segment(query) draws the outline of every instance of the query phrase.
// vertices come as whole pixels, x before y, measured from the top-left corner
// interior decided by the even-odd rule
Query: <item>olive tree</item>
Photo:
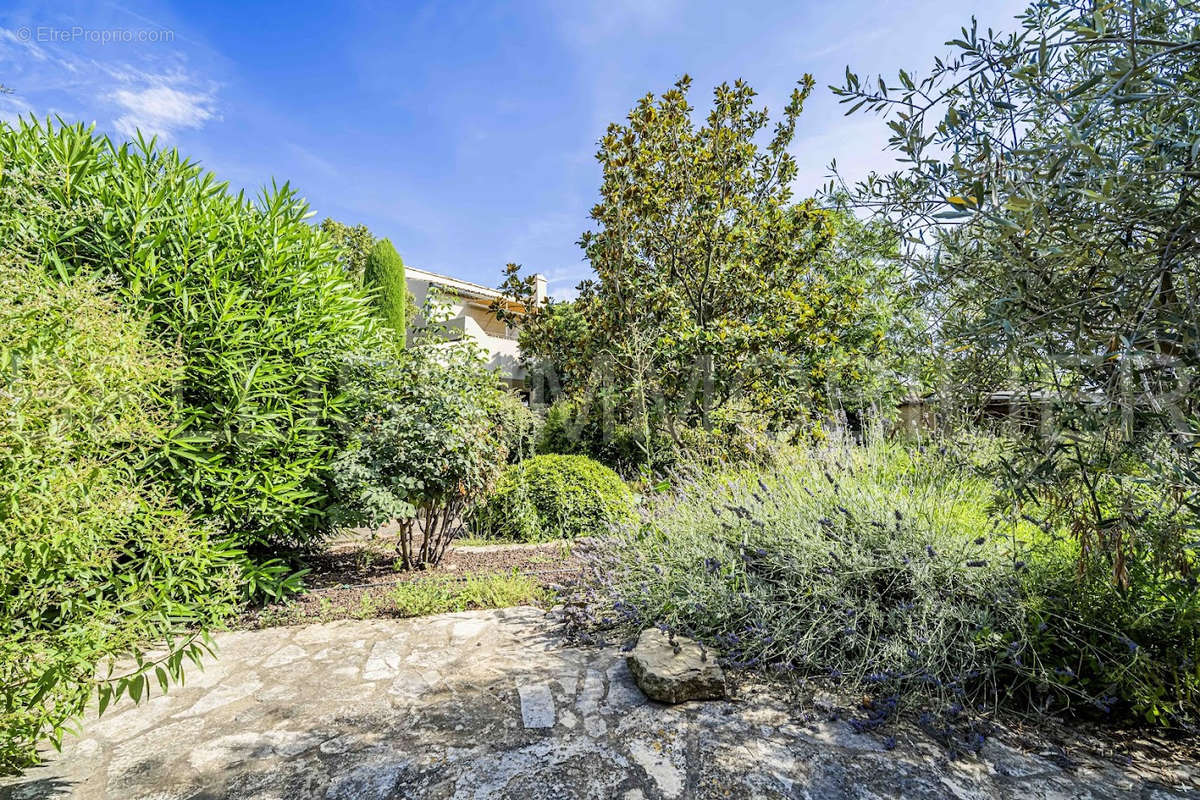
[[[1197,506],[1200,391],[1194,374],[1200,362],[1200,102],[1200,6],[1186,0],[1121,0],[1101,5],[1085,0],[1044,0],[1027,8],[1015,33],[980,32],[974,21],[951,42],[953,56],[935,61],[927,77],[866,80],[847,70],[844,85],[833,89],[851,109],[884,114],[906,168],[859,184],[856,196],[907,230],[909,264],[945,323],[937,335],[948,353],[986,365],[992,380],[1047,403],[1050,423],[1022,440],[1016,457],[1009,462],[1008,483],[1017,502],[1040,501],[1049,518],[1068,523],[1087,552],[1105,553],[1118,581],[1127,579],[1127,559],[1142,547],[1187,570],[1179,555],[1190,521],[1174,511]],[[1151,505],[1143,503],[1148,487],[1166,488]]]

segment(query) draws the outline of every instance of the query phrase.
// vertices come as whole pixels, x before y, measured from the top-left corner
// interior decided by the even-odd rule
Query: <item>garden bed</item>
[[[293,597],[252,610],[239,620],[238,627],[257,628],[350,618],[403,617],[509,605],[547,605],[553,602],[556,587],[574,581],[581,568],[580,552],[588,543],[559,541],[534,544],[484,544],[452,547],[439,565],[420,570],[400,570],[394,535],[385,530],[373,536],[350,536],[337,541],[325,551],[307,558],[306,590]]]

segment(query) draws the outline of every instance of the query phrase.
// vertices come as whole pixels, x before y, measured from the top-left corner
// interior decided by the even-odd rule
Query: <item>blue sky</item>
[[[274,179],[296,185],[318,215],[368,225],[377,236],[389,236],[408,263],[494,286],[506,261],[516,261],[549,275],[553,293],[564,295],[589,271],[576,244],[597,194],[596,140],[646,92],[666,90],[685,71],[693,77],[692,104],[704,110],[712,85],[742,77],[757,89],[765,106],[775,111],[802,73],[813,73],[818,87],[801,120],[793,150],[801,167],[795,190],[804,195],[823,183],[831,158],[852,178],[890,165],[883,122],[868,116],[845,117],[826,86],[838,82],[847,64],[861,73],[923,72],[973,13],[984,27],[1009,28],[1025,0],[716,2],[665,0],[362,3],[172,2],[21,2],[0,9],[0,82],[14,90],[0,97],[0,119],[28,112],[90,122],[116,138],[136,130],[155,133],[239,188],[255,190]]]

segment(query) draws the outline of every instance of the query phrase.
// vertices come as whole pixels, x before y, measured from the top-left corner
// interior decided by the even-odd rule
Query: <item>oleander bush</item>
[[[36,747],[44,737],[57,744],[70,722],[98,692],[103,703],[125,692],[137,700],[149,693],[151,680],[163,687],[181,677],[183,656],[195,656],[203,642],[199,632],[231,613],[239,593],[242,554],[189,513],[162,485],[145,480],[143,467],[169,435],[170,410],[164,402],[183,373],[179,354],[154,342],[144,319],[115,302],[113,288],[94,276],[63,282],[45,276],[42,267],[0,252],[0,473],[5,477],[0,487],[0,774],[37,761]],[[117,673],[97,674],[98,664],[117,658],[126,661]],[[151,661],[139,655],[149,643],[166,652]]]
[[[63,282],[97,273],[118,280],[117,298],[146,318],[150,337],[175,346],[182,371],[165,398],[167,434],[140,474],[154,478],[202,518],[216,521],[222,533],[256,549],[292,548],[314,542],[325,531],[331,469],[338,442],[335,423],[346,407],[335,383],[338,355],[381,343],[366,294],[350,286],[331,241],[307,223],[308,207],[289,186],[273,187],[253,202],[176,152],[144,140],[119,145],[85,127],[23,120],[0,126],[0,233],[6,246]]]
[[[961,719],[964,711],[1002,704],[1028,710],[1071,709],[1189,725],[1199,717],[1196,586],[1133,574],[1128,586],[1113,585],[1110,573],[1079,573],[1077,545],[1067,531],[1047,530],[995,506],[996,490],[979,469],[996,458],[997,448],[922,448],[877,442],[864,447],[841,444],[798,450],[774,470],[694,473],[686,481],[647,500],[642,527],[619,534],[594,563],[573,623],[583,636],[603,631],[631,636],[644,627],[659,624],[720,649],[727,664],[775,675],[825,679],[872,695],[877,703],[857,727],[878,728],[899,708],[922,704]]]
[[[506,468],[485,502],[475,512],[471,520],[471,528],[478,536],[531,542],[549,539],[604,535],[623,525],[629,525],[636,520],[635,499],[630,489],[615,472],[588,457],[575,455],[538,455]]]

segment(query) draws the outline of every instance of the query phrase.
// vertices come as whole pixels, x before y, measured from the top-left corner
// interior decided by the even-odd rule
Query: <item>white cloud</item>
[[[126,112],[115,119],[113,124],[116,130],[132,139],[139,130],[145,137],[154,136],[167,140],[179,129],[197,128],[217,116],[212,92],[196,91],[187,91],[167,85],[153,85],[141,89],[123,88],[112,93],[111,99]]]
[[[549,3],[548,8],[554,15],[563,32],[578,43],[593,45],[612,36],[649,35],[679,23],[683,6],[682,0],[591,0],[575,4]]]

